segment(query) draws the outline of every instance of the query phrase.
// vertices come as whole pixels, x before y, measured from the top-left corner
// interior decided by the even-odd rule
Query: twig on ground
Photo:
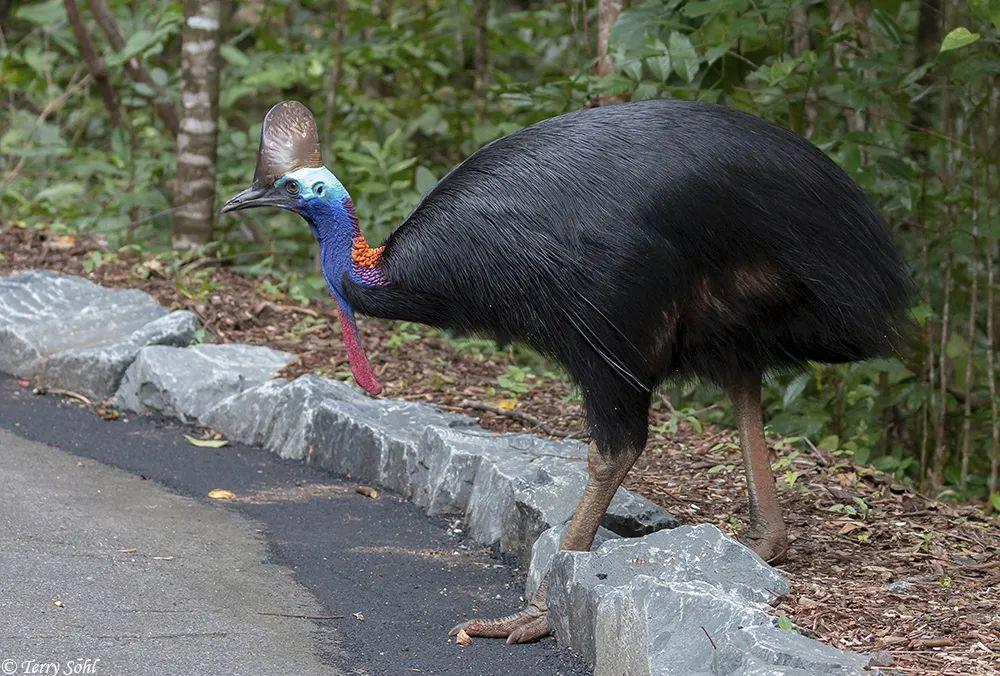
[[[700,627],[703,632],[708,639],[712,646],[714,650],[718,649],[714,641],[704,626],[705,625],[701,625]]]
[[[343,619],[347,616],[341,615],[314,615],[292,614],[258,611],[257,614],[259,615],[279,617],[298,619],[320,620]]]
[[[567,432],[554,427],[549,423],[532,415],[519,411],[506,409],[480,401],[466,399],[459,404],[463,408],[492,413],[510,418],[532,426],[533,429],[537,428],[549,435],[570,439],[577,438],[581,432]]]
[[[93,402],[85,396],[79,393],[65,389],[49,388],[40,388],[42,389],[41,393],[55,394],[60,395],[77,400],[88,406],[92,406]]]
[[[308,315],[314,318],[320,318],[320,313],[315,310],[309,308],[287,304],[281,304],[268,301],[259,304],[253,308],[253,314],[258,315],[265,309],[281,310]]]

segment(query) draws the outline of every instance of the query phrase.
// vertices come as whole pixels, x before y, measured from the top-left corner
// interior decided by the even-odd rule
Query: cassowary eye
[[[321,182],[317,182],[313,187],[313,192],[317,195],[322,195],[324,191],[324,184]]]
[[[289,194],[294,195],[299,192],[299,186],[297,181],[292,180],[286,183],[285,189]]]

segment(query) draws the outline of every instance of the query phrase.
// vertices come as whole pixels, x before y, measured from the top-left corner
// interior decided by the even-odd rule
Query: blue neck
[[[387,282],[380,270],[359,266],[352,257],[356,238],[362,236],[352,200],[347,197],[342,199],[331,199],[313,198],[303,203],[299,212],[309,224],[315,237],[319,243],[323,275],[332,293],[341,301],[345,300],[343,293],[343,277],[346,272],[351,280],[362,286],[382,286]]]

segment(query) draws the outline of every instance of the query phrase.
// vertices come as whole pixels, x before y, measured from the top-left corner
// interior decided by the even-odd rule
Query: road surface
[[[527,647],[480,639],[464,649],[448,641],[447,629],[474,611],[481,615],[504,614],[519,605],[522,581],[512,569],[466,539],[448,521],[429,518],[414,506],[385,492],[373,500],[323,471],[239,444],[211,450],[192,446],[182,436],[192,430],[174,422],[136,416],[110,423],[62,396],[36,396],[12,379],[0,376],[0,621],[0,673],[24,673],[54,663],[61,671],[104,674],[589,674],[581,660],[557,647],[551,638]],[[226,503],[205,498],[216,487],[235,492],[237,499]]]

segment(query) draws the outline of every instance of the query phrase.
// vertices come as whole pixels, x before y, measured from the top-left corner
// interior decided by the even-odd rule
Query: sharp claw
[[[548,635],[550,631],[547,620],[547,617],[543,615],[513,630],[507,639],[507,644],[517,644],[534,642]]]

